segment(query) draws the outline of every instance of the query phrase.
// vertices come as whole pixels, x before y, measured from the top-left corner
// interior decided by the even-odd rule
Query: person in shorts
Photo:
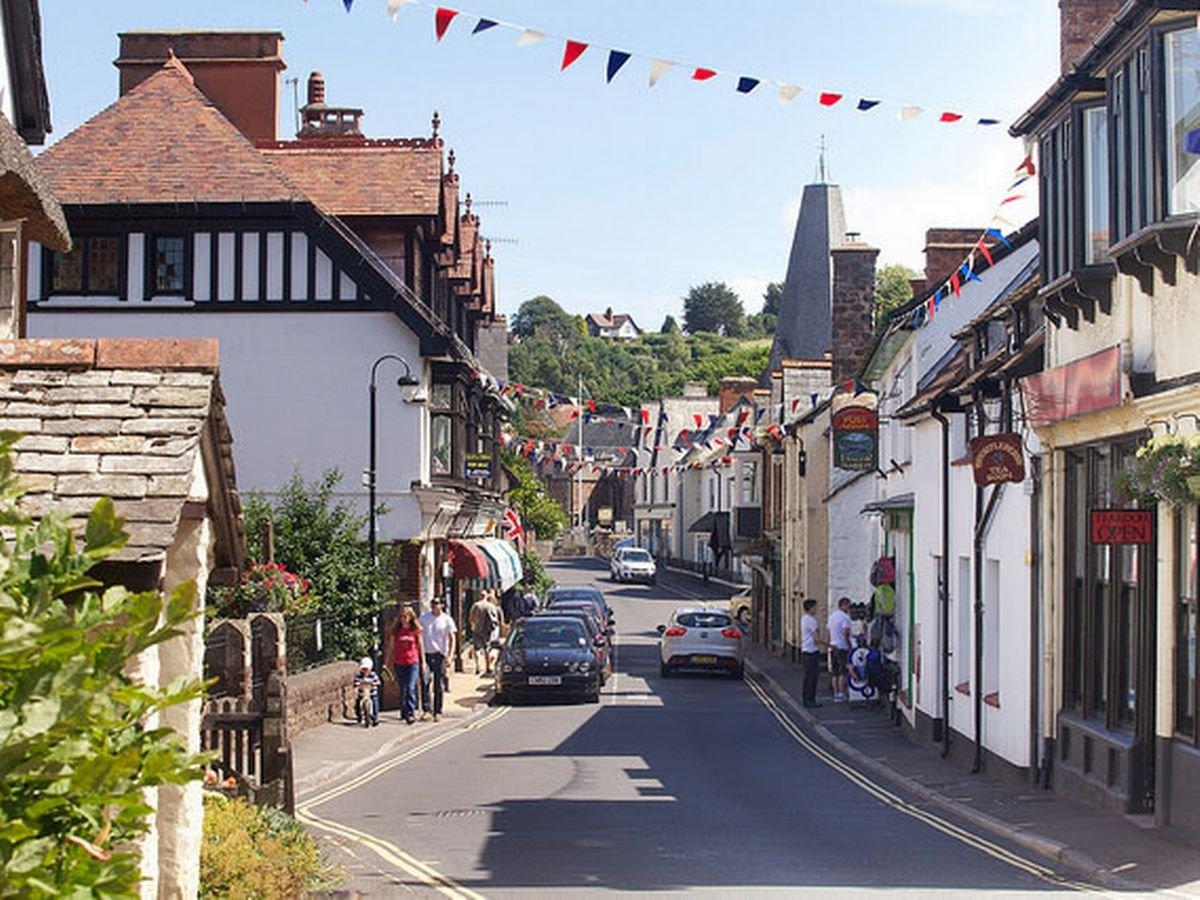
[[[484,674],[491,674],[493,657],[492,643],[500,638],[501,626],[503,619],[501,608],[494,602],[491,591],[485,591],[479,600],[472,606],[468,615],[472,642],[471,652],[476,674],[480,674],[480,655],[484,662]]]
[[[829,616],[827,624],[830,652],[830,670],[834,703],[845,702],[847,698],[847,685],[848,659],[851,646],[851,633],[852,625],[849,613],[851,602],[849,597],[844,596],[838,599],[837,607]]]

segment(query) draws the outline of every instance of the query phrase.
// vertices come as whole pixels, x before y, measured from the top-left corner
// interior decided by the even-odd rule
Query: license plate
[[[562,681],[561,676],[530,676],[527,683],[532,686],[548,686],[561,685]]]
[[[699,665],[707,665],[716,664],[718,657],[702,655],[701,656],[692,656],[692,662]]]

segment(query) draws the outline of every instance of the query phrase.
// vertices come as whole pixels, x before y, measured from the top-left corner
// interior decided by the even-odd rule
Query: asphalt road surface
[[[707,677],[659,678],[656,626],[677,606],[693,603],[705,589],[694,579],[666,574],[651,587],[609,584],[606,567],[589,560],[551,567],[559,583],[595,584],[604,591],[617,616],[617,673],[607,685],[600,704],[498,707],[473,719],[469,728],[456,728],[403,747],[396,756],[301,801],[301,815],[316,832],[329,839],[349,876],[347,889],[369,896],[548,897],[577,892],[707,893],[732,897],[761,892],[847,897],[882,891],[901,896],[995,893],[1042,896],[1084,888],[1069,875],[923,807],[890,786],[877,784],[830,756],[753,682]]]

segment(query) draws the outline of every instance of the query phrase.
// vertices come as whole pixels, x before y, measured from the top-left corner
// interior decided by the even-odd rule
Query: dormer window
[[[1200,50],[1196,28],[1189,28],[1168,33],[1164,37],[1164,51],[1167,137],[1166,144],[1167,212],[1174,215],[1200,211],[1200,155],[1196,151],[1200,142]]]

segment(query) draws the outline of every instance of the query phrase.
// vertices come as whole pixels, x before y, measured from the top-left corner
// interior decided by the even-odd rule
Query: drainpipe
[[[931,408],[931,416],[941,424],[942,450],[941,495],[942,504],[941,519],[941,546],[942,544],[939,600],[940,604],[941,698],[942,724],[941,728],[942,756],[947,757],[950,751],[950,657],[949,642],[950,622],[949,607],[950,491],[950,421],[938,407],[939,400],[935,400]]]

